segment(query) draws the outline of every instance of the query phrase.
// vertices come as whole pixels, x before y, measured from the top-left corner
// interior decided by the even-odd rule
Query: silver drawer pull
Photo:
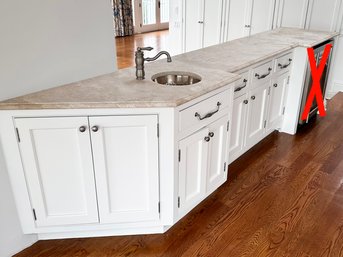
[[[214,111],[208,113],[204,116],[203,117],[197,112],[195,113],[195,117],[196,117],[200,120],[204,120],[204,119],[212,117],[213,115],[219,111],[221,104],[220,102],[217,102],[217,109]]]
[[[235,89],[234,92],[237,92],[241,90],[247,86],[247,81],[245,78],[243,81],[243,85]]]
[[[287,60],[290,62],[287,64],[282,65],[280,62],[278,65],[278,66],[280,69],[284,69],[291,65],[292,59]]]
[[[270,75],[272,70],[272,68],[268,68],[268,73],[261,75],[260,75],[257,73],[255,73],[255,77],[257,77],[257,79],[262,79]]]

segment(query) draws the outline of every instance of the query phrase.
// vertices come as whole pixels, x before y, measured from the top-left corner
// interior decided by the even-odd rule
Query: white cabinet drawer
[[[271,78],[273,71],[273,61],[271,61],[257,67],[253,69],[252,74],[252,82],[254,86],[264,82],[265,81]]]
[[[247,70],[247,72],[240,74],[242,78],[236,82],[236,84],[234,90],[234,97],[235,99],[246,93],[248,89],[249,79],[249,73]]]
[[[276,59],[275,64],[275,72],[281,72],[279,73],[288,72],[290,70],[293,59],[293,54],[291,53],[288,54],[283,56]]]
[[[230,91],[226,90],[218,94],[200,102],[181,111],[179,117],[179,131],[182,131],[194,128],[198,129],[223,116],[224,112],[228,112],[227,108],[229,107]]]

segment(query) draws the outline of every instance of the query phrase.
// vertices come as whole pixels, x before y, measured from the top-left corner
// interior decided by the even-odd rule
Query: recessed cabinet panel
[[[310,30],[331,31],[338,31],[336,28],[338,19],[339,11],[341,0],[311,0],[309,6],[308,14],[306,24],[306,28]]]
[[[18,129],[20,136],[20,149],[30,195],[32,207],[35,211],[37,227],[60,225],[91,223],[98,223],[98,218],[94,177],[89,132],[86,128],[88,127],[88,122],[87,118],[79,117],[73,117],[69,118],[38,118],[16,119],[15,123]]]
[[[227,173],[227,164],[226,160],[227,150],[227,137],[228,133],[227,129],[228,121],[228,117],[224,115],[224,117],[215,122],[209,126],[209,135],[210,139],[209,146],[209,153],[208,157],[209,159],[208,163],[207,180],[207,194],[211,193],[215,190],[222,184],[226,181]]]
[[[270,85],[270,81],[250,91],[249,99],[248,114],[247,121],[247,126],[246,143],[247,147],[254,145],[262,139],[265,130],[266,122],[266,115],[268,95],[268,89]]]
[[[279,13],[278,22],[277,20],[278,27],[287,27],[300,28],[304,29],[305,28],[305,24],[308,6],[309,4],[309,0],[281,0],[280,2]]]
[[[89,117],[90,124],[97,186],[100,220],[101,223],[118,223],[127,222],[150,221],[159,219],[158,205],[159,199],[158,156],[157,116],[153,115],[142,116]]]
[[[184,48],[185,52],[196,50],[202,48],[203,44],[203,21],[204,23],[203,8],[204,0],[188,0],[184,2],[184,9],[185,7],[184,14]]]
[[[252,0],[253,2],[251,16],[251,26],[250,35],[253,35],[262,32],[267,31],[273,28],[274,11],[275,7],[275,0]]]
[[[179,158],[179,189],[180,205],[179,210],[181,215],[186,213],[194,207],[205,197],[206,189],[206,176],[207,164],[208,148],[209,142],[205,140],[209,132],[208,127],[198,132],[179,142],[180,157]]]
[[[203,43],[203,47],[206,47],[214,45],[219,43],[221,39],[222,19],[223,0],[204,0],[204,30]]]
[[[268,114],[268,118],[267,131],[271,131],[280,127],[283,118],[284,104],[286,100],[285,98],[288,87],[286,86],[288,86],[287,81],[288,83],[288,73],[280,77],[275,81],[272,84],[270,92],[269,110]]]
[[[229,0],[229,7],[228,20],[227,39],[228,41],[244,37],[249,35],[250,27],[249,29],[250,23],[250,18],[248,13],[250,12],[250,0]]]
[[[230,163],[236,159],[242,152],[244,145],[244,139],[246,126],[246,122],[248,106],[249,101],[247,98],[247,94],[245,94],[235,99],[234,102],[232,114],[232,119],[230,127],[230,134],[229,155]]]

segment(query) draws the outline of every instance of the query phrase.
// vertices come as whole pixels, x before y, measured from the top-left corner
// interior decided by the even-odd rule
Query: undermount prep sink
[[[200,76],[196,74],[188,72],[180,72],[176,71],[178,72],[164,72],[156,74],[152,76],[152,80],[157,83],[162,85],[173,86],[183,86],[196,84],[202,80]]]

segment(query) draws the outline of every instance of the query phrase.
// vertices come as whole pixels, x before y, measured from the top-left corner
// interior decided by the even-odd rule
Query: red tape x
[[[328,44],[325,48],[323,56],[319,65],[317,69],[316,63],[315,56],[313,48],[308,48],[307,50],[311,69],[312,73],[312,78],[313,82],[310,93],[306,102],[305,108],[301,118],[303,120],[307,120],[314,98],[316,98],[316,99],[318,106],[319,113],[321,117],[326,116],[326,112],[324,106],[323,97],[323,93],[321,89],[320,80],[328,58],[332,47],[332,44]]]

